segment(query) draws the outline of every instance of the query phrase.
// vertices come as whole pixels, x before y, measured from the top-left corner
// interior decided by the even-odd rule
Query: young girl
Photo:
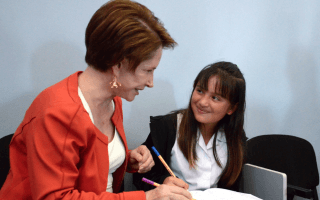
[[[183,187],[190,190],[203,190],[215,187],[237,190],[237,180],[241,172],[244,161],[246,136],[243,127],[244,123],[245,101],[245,81],[243,76],[237,65],[229,62],[219,62],[207,66],[200,71],[193,84],[193,90],[188,107],[182,110],[176,111],[164,116],[151,117],[151,122],[150,126],[151,132],[144,144],[149,148],[152,153],[155,164],[151,171],[145,174],[135,174],[133,180],[135,186],[139,189],[148,190],[153,187],[140,181],[143,176],[155,182]],[[154,146],[178,178],[171,176],[163,165],[150,148]]]

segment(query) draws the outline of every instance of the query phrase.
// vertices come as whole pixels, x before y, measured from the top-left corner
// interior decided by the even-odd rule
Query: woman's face
[[[208,91],[200,87],[199,82],[197,85],[192,95],[191,102],[191,107],[193,111],[196,120],[206,126],[208,125],[214,128],[217,123],[227,114],[231,115],[233,111],[231,108],[232,107],[228,99],[224,98],[219,95],[219,91],[215,91],[216,85],[218,80],[217,76],[211,76],[208,81]]]
[[[121,85],[122,86],[118,87],[117,95],[127,100],[128,101],[133,101],[135,97],[135,96],[139,94],[139,90],[143,90],[146,86],[152,88],[153,86],[153,74],[160,61],[162,54],[162,47],[160,47],[160,48],[156,50],[153,57],[140,63],[134,72],[128,70],[129,68],[129,64],[128,60],[124,59],[121,63],[121,65],[119,73],[118,80],[121,84]]]

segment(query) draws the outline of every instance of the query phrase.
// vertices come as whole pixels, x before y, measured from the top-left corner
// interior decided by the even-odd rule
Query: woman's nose
[[[154,86],[153,83],[153,73],[152,75],[149,79],[146,85],[148,86],[146,87],[152,88]]]

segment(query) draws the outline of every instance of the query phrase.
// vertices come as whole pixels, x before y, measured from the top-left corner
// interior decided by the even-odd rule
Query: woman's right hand
[[[189,186],[189,185],[182,180],[178,178],[172,177],[174,176],[170,176],[166,178],[163,182],[163,184],[170,185],[172,185],[180,187],[185,189],[188,190]]]
[[[192,199],[192,195],[186,190],[184,188],[162,184],[158,187],[152,190],[146,192],[146,200],[188,200]]]

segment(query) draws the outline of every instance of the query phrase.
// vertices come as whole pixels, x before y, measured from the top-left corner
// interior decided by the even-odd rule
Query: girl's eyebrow
[[[200,84],[197,84],[196,87],[204,89],[203,88]]]
[[[215,96],[217,96],[222,97],[222,96],[221,92],[210,92],[203,87],[199,84],[198,85],[197,84],[195,88],[201,89],[206,91],[210,93],[210,95]]]
[[[216,96],[221,96],[221,94],[214,92],[210,92],[211,95]]]
[[[198,85],[194,88],[197,89],[199,89],[207,91],[208,90],[204,90],[206,89],[202,87],[203,86]]]

